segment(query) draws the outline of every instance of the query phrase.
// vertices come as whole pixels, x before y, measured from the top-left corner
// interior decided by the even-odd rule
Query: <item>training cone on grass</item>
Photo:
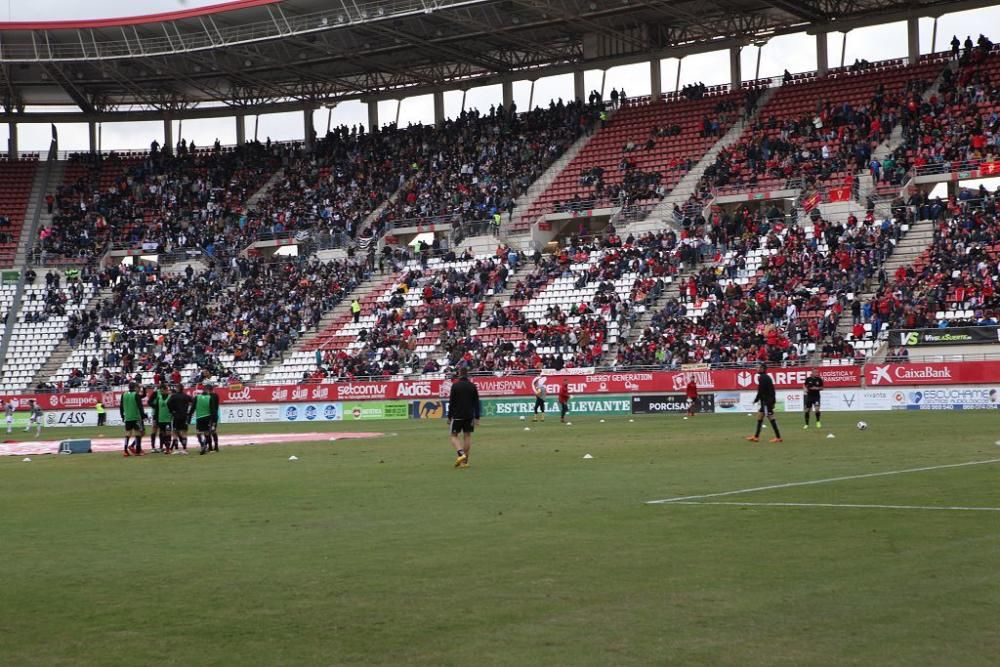
[[[527,427],[527,426],[523,429],[526,431],[530,431],[530,427]]]
[[[288,460],[291,461],[297,461],[299,460],[297,456],[291,455]]]
[[[606,420],[604,419],[600,419],[600,423],[605,423]]]
[[[834,439],[835,437],[836,436],[832,433],[828,433],[827,438],[828,439]]]
[[[22,459],[22,462],[31,462],[32,459],[29,457],[24,457],[26,458]]]
[[[594,457],[588,453],[589,454],[586,454],[581,458],[586,459],[593,459]]]

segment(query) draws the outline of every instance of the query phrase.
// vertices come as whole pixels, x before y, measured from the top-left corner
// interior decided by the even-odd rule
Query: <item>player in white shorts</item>
[[[14,416],[15,408],[13,402],[9,401],[5,403],[4,408],[7,433],[12,434]]]
[[[25,433],[29,431],[33,425],[36,426],[36,437],[40,437],[43,424],[43,412],[40,406],[36,403],[34,399],[29,399],[29,411],[30,415],[28,425],[25,429]]]

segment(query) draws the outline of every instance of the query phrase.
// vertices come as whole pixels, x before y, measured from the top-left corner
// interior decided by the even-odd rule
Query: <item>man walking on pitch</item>
[[[202,393],[195,398],[194,405],[194,410],[197,435],[200,446],[200,455],[204,455],[208,451],[212,451],[212,435],[213,427],[218,421],[219,406],[217,396],[211,391],[214,386],[210,383],[206,383],[203,388]]]
[[[533,422],[544,421],[545,415],[545,402],[546,390],[545,377],[539,375],[533,379],[531,384],[536,399],[533,412]],[[539,417],[539,410],[541,414]]]
[[[14,419],[15,407],[12,401],[7,401],[4,406],[5,418],[7,431],[7,434],[11,434],[13,429],[13,423]]]
[[[563,380],[559,392],[558,399],[560,410],[560,419],[561,423],[565,423],[565,418],[569,410],[569,406],[570,394],[567,380]]]
[[[468,378],[468,369],[463,367],[459,372],[459,379],[452,384],[448,407],[448,416],[450,427],[450,440],[456,452],[455,468],[468,466],[474,428],[479,425],[480,413],[480,403],[478,389]]]
[[[696,383],[692,376],[686,387],[686,399],[687,417],[693,417],[694,415],[698,400],[698,389]]]
[[[137,385],[133,382],[128,384],[128,390],[121,395],[119,410],[121,418],[124,424],[125,432],[124,456],[128,457],[132,454],[138,456],[142,455],[141,445],[142,425],[144,418],[141,395],[137,392]],[[130,445],[130,438],[134,439]]]
[[[805,423],[802,429],[807,430],[809,429],[810,412],[814,409],[816,417],[816,429],[821,428],[821,393],[824,383],[817,369],[813,369],[810,375],[806,379],[804,383],[805,396],[804,401],[804,419]]]
[[[757,418],[757,422],[755,435],[746,437],[747,441],[758,442],[764,418],[768,419],[774,432],[774,437],[769,442],[776,443],[783,442],[774,414],[776,395],[774,384],[771,378],[767,373],[767,366],[763,362],[759,367],[757,395],[752,403],[760,403]]]
[[[172,436],[170,447],[174,453],[187,453],[187,430],[193,411],[193,401],[183,390],[183,386],[179,383],[175,385],[174,391],[167,400],[167,404],[171,417]],[[176,449],[179,443],[181,450]]]
[[[213,384],[209,383],[206,386],[208,393],[211,396],[215,406],[215,412],[211,424],[210,437],[211,439],[209,451],[219,452],[219,438],[218,434],[219,410],[219,399],[218,395],[215,391]]]

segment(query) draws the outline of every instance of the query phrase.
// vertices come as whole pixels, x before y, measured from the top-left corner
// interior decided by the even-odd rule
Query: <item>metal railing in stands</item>
[[[985,160],[976,158],[975,159],[956,161],[945,161],[922,165],[913,167],[913,176],[936,175],[974,171],[978,170],[985,164],[996,165],[1000,166],[1000,159]],[[992,173],[987,175],[1000,177],[1000,168],[995,168]]]

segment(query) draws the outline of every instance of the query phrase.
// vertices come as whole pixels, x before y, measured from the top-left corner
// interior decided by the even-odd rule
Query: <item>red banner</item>
[[[890,364],[878,365],[870,364],[865,367],[865,379],[868,387],[884,387],[900,385],[987,384],[1000,383],[1000,361],[983,361],[981,362],[949,362],[917,364]]]
[[[830,188],[827,193],[829,202],[837,202],[850,201],[852,193],[852,189],[850,185],[842,187],[834,188]]]
[[[753,391],[757,386],[757,372],[751,369],[704,370],[671,371],[618,371],[583,373],[571,372],[544,376],[550,393],[554,393],[563,380],[567,380],[571,394],[631,394],[676,392],[684,390],[689,379],[694,379],[700,391]],[[452,381],[415,379],[400,381],[366,381],[297,385],[244,386],[238,389],[219,388],[218,393],[223,404],[277,403],[327,401],[401,400],[448,397]],[[899,385],[984,384],[1000,384],[1000,361],[914,364],[852,365],[820,367],[819,371],[826,387],[859,387],[863,383],[869,387],[887,387]],[[108,409],[118,407],[121,391],[47,394],[0,395],[2,402],[13,401],[18,408],[25,411],[29,399],[35,399],[44,410],[90,409],[100,399]],[[516,375],[473,377],[482,397],[532,396],[531,382],[535,376]],[[769,372],[777,389],[800,389],[811,369],[804,368],[772,368]]]

